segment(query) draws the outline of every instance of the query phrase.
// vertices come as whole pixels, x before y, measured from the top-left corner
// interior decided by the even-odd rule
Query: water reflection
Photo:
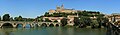
[[[107,32],[107,35],[110,35],[110,31],[108,31],[105,29],[93,29],[83,28],[79,28],[69,27],[71,28],[63,27],[38,27],[34,28],[0,28],[0,35],[106,35]]]
[[[15,29],[14,30],[10,28],[0,28],[0,32],[1,34],[0,35],[14,35],[13,32]]]

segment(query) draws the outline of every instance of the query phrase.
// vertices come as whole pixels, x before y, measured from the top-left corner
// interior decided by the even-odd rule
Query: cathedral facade
[[[50,14],[55,13],[74,13],[78,11],[73,9],[68,9],[64,8],[64,5],[60,5],[62,6],[56,6],[56,10],[51,10],[53,9],[49,10],[49,13],[52,13]]]

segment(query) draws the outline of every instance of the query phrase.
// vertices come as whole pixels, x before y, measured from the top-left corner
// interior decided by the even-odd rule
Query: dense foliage
[[[18,16],[20,17],[15,17],[14,20],[17,21],[23,21],[22,16]]]
[[[68,25],[67,24],[67,20],[68,19],[64,18],[61,20],[62,26]]]
[[[3,14],[3,21],[10,21],[10,17],[9,14],[5,14],[4,16]]]

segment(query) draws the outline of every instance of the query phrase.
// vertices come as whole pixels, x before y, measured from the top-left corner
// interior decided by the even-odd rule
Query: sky
[[[64,7],[67,8],[73,8],[77,10],[81,10],[96,11],[100,11],[101,13],[108,14],[116,13],[120,13],[120,0],[0,0],[0,16],[3,16],[5,14],[10,14],[11,17],[15,17],[21,15],[22,17],[29,18],[34,18],[38,16],[44,15],[45,12],[49,12],[47,11],[51,9],[56,9],[56,5],[60,6],[60,5],[64,4]]]

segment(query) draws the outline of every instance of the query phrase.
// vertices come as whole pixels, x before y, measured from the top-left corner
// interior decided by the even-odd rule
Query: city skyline
[[[65,0],[0,0],[0,16],[2,16],[7,13],[11,15],[13,17],[21,15],[21,16],[25,17],[29,18],[28,17],[32,18],[36,18],[35,17],[43,15],[45,12],[49,12],[47,11],[51,9],[56,9],[56,5],[60,6],[60,5],[64,4],[65,8],[73,8],[77,10],[84,10],[95,11],[99,11],[106,14],[119,13],[119,8],[120,4],[119,6],[119,0],[108,0],[110,1],[106,0],[75,0],[77,1],[73,0],[69,0],[71,1]]]

